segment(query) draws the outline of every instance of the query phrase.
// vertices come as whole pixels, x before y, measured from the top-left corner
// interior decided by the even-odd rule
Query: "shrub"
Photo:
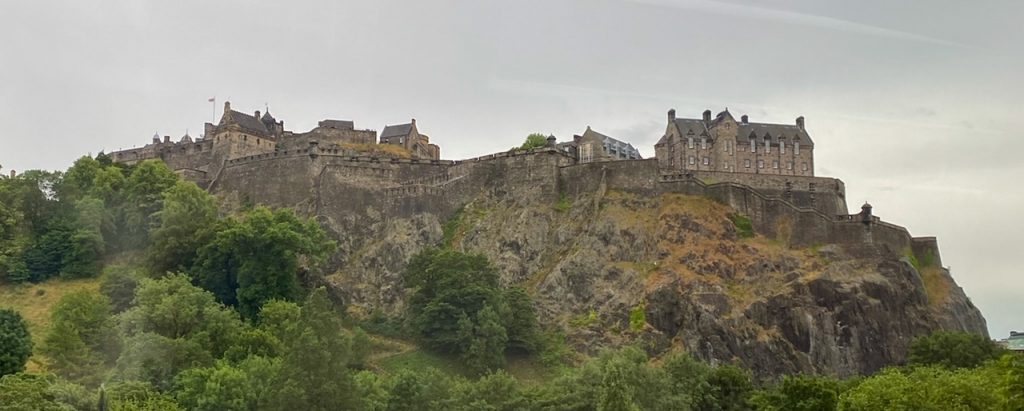
[[[752,223],[749,217],[741,214],[730,214],[729,218],[734,225],[737,231],[737,235],[741,238],[750,238],[754,237],[754,231]]]

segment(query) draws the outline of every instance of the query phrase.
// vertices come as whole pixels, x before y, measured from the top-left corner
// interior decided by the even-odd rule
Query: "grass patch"
[[[932,266],[927,266],[919,271],[928,299],[930,307],[938,307],[946,302],[953,288],[953,285],[950,280],[945,274],[941,268]]]
[[[457,236],[461,234],[462,229],[462,225],[464,218],[465,208],[464,206],[457,209],[449,219],[444,224],[442,228],[443,232],[443,247],[450,248],[453,246]]]
[[[587,328],[594,325],[598,323],[599,319],[596,310],[592,309],[589,312],[570,319],[569,324],[576,328]]]
[[[563,193],[558,201],[553,208],[556,211],[562,213],[569,211],[572,207],[572,203],[568,197]]]
[[[630,321],[630,330],[634,332],[638,332],[642,330],[646,324],[645,305],[642,303],[632,310],[631,310],[629,319]]]
[[[735,227],[740,238],[750,238],[754,237],[754,232],[751,219],[746,215],[735,213],[731,213],[728,217]]]
[[[394,373],[401,370],[422,371],[431,368],[433,368],[450,375],[454,375],[465,376],[460,365],[456,359],[418,349],[412,351],[380,359],[376,364],[383,373]]]
[[[903,255],[907,258],[909,262],[914,268],[920,272],[922,267],[921,263],[919,261],[915,255],[910,248],[905,248],[903,251]]]
[[[49,332],[51,325],[50,317],[51,309],[61,297],[72,292],[84,290],[98,292],[100,283],[98,278],[67,280],[55,278],[38,284],[26,283],[16,284],[0,283],[0,308],[10,308],[20,313],[28,323],[30,332],[34,345],[33,351],[37,353],[45,336]],[[44,358],[37,354],[33,354],[27,365],[27,371],[34,372],[41,371]]]

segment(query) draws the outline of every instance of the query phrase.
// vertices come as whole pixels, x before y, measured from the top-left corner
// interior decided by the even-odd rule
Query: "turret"
[[[864,224],[869,224],[873,221],[872,211],[872,207],[869,203],[865,202],[861,209],[862,210],[860,214],[861,220]]]
[[[748,115],[745,115],[745,114],[741,116],[741,123],[744,124],[748,124]]]
[[[546,140],[547,142],[546,147],[552,148],[556,147],[556,138],[553,134],[548,136]]]

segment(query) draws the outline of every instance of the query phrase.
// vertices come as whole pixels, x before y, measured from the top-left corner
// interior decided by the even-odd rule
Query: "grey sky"
[[[0,163],[6,169],[64,169],[79,155],[146,144],[154,132],[178,138],[187,130],[197,136],[213,111],[206,98],[230,99],[238,111],[263,110],[265,102],[288,129],[304,131],[323,118],[353,119],[358,127],[377,129],[415,117],[421,130],[442,147],[442,157],[457,159],[507,149],[535,130],[567,139],[587,126],[635,144],[648,156],[664,129],[665,111],[675,107],[681,116],[696,117],[706,108],[750,115],[753,121],[789,123],[802,114],[816,143],[817,173],[844,179],[852,209],[869,200],[884,219],[906,226],[915,235],[938,235],[945,263],[989,321],[992,337],[1005,337],[1011,329],[1024,331],[1024,276],[1020,275],[1024,196],[1017,180],[1024,175],[1022,48],[1024,4],[1018,1],[868,1],[846,2],[796,1],[721,2],[708,0],[379,1],[266,2],[215,0],[86,2],[75,0],[0,3]]]

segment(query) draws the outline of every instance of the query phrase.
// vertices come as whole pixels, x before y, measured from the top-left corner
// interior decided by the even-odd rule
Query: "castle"
[[[562,144],[552,135],[544,147],[497,153],[459,161],[441,160],[439,147],[418,131],[416,121],[385,127],[378,139],[376,131],[356,129],[352,121],[324,120],[307,133],[285,131],[284,122],[258,110],[252,115],[232,110],[229,102],[218,125],[206,124],[203,138],[193,140],[188,134],[175,142],[157,137],[145,147],[110,153],[112,160],[129,164],[148,159],[161,159],[180,175],[211,191],[267,205],[294,207],[333,221],[347,221],[344,230],[365,230],[358,215],[376,218],[427,213],[445,217],[483,193],[497,194],[518,201],[556,202],[568,195],[599,195],[611,189],[645,194],[678,193],[710,197],[727,204],[750,218],[757,232],[775,236],[785,231],[786,241],[796,245],[839,243],[864,248],[864,253],[900,256],[912,251],[918,257],[941,263],[934,237],[913,238],[906,229],[880,220],[866,203],[858,214],[848,214],[844,183],[839,179],[814,176],[813,143],[800,116],[793,125],[750,123],[746,114],[737,122],[727,109],[713,118],[707,110],[700,119],[679,118],[669,109],[667,129],[655,147],[655,158],[643,159],[633,146],[587,128],[585,132]]]

